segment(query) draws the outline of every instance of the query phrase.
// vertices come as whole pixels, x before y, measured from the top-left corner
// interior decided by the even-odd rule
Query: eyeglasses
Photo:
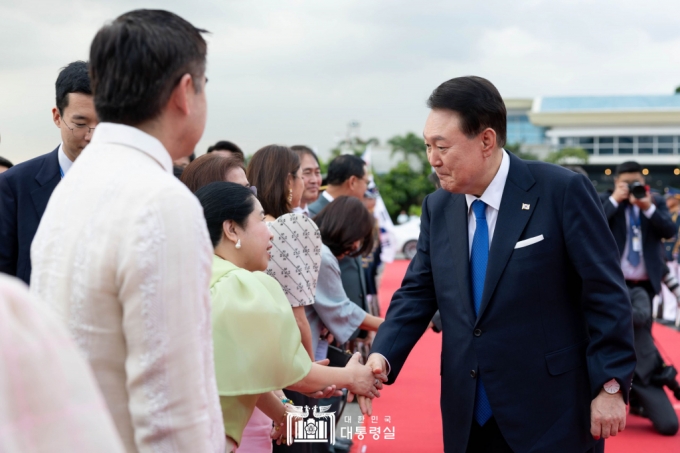
[[[68,123],[62,118],[64,124],[72,133],[74,137],[78,139],[82,139],[86,136],[94,131],[95,127],[89,127],[83,124],[83,125],[75,123],[73,128],[69,127]]]

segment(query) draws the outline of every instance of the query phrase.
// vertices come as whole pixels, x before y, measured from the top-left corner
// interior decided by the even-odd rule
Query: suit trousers
[[[496,422],[495,417],[491,417],[482,427],[477,422],[473,420],[467,447],[466,453],[484,453],[488,452],[499,453],[514,453],[505,440]]]
[[[646,280],[637,281],[625,280],[626,284],[628,288],[639,287],[643,289],[648,293],[650,301],[653,301],[656,293],[650,281]]]
[[[631,392],[631,398],[637,401],[644,411],[644,416],[650,419],[656,431],[664,435],[675,435],[678,430],[678,418],[672,404],[663,388],[652,385],[645,385],[636,378],[633,382],[633,386]]]
[[[514,453],[505,440],[498,426],[494,417],[491,417],[487,423],[482,427],[475,421],[473,421],[467,448],[465,453]],[[591,449],[583,453],[604,453],[604,440],[602,439]]]

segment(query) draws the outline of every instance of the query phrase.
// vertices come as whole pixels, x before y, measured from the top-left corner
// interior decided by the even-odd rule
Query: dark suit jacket
[[[467,224],[468,212],[465,196],[439,190],[427,196],[423,203],[420,234],[416,256],[411,262],[401,287],[393,297],[385,319],[373,344],[373,352],[384,354],[391,366],[388,384],[395,381],[409,353],[439,307],[442,322],[441,401],[446,452],[465,452],[472,423],[476,384],[482,378],[494,416],[503,435],[514,452],[584,452],[596,444],[590,433],[590,403],[608,380],[614,378],[620,383],[626,402],[635,364],[631,308],[614,241],[597,195],[590,181],[584,176],[548,163],[523,161],[510,153],[510,167],[492,240],[479,316],[475,316],[471,289]],[[543,235],[543,241],[515,250],[517,242]]]
[[[630,290],[630,295],[632,306],[634,330],[635,348],[637,359],[637,364],[635,370],[635,376],[645,385],[649,385],[651,376],[660,363],[661,359],[653,339],[651,330],[653,322],[652,313],[652,303],[647,292],[642,287],[635,287]]]
[[[361,257],[346,257],[338,261],[339,263],[343,287],[349,299],[367,312],[368,310],[366,302],[366,279]],[[308,206],[310,217],[314,217],[326,206],[330,203],[324,196],[319,196],[318,200]],[[355,339],[362,331],[356,330],[350,338]]]
[[[30,248],[37,229],[50,197],[61,178],[57,152],[58,148],[53,151],[20,164],[16,165],[0,175],[0,272],[16,276],[28,284],[30,280],[31,271]]]
[[[657,208],[649,220],[644,214],[640,212],[640,223],[642,238],[643,257],[650,282],[657,294],[661,291],[661,283],[665,267],[662,239],[671,238],[676,234],[676,228],[664,201],[662,197],[654,196],[653,201]],[[623,254],[627,236],[627,226],[625,212],[628,203],[621,203],[615,208],[609,199],[610,194],[602,194],[601,198],[605,213],[611,230],[614,236],[619,253],[619,261]]]
[[[312,218],[318,214],[322,209],[330,203],[323,195],[320,195],[317,200],[313,203],[309,204],[308,207],[309,213]]]

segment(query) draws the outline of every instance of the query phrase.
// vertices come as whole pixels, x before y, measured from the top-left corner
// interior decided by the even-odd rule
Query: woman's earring
[[[293,198],[293,193],[292,189],[289,189],[289,193],[288,200],[289,203],[292,202]]]
[[[235,248],[237,249],[241,249],[241,243],[240,239],[238,239],[236,245],[235,243]]]

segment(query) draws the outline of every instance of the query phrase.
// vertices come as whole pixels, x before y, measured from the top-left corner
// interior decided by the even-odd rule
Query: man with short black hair
[[[200,203],[174,175],[172,162],[192,153],[204,130],[206,119],[205,73],[207,46],[201,30],[175,14],[160,10],[137,10],[126,13],[99,29],[90,48],[90,71],[96,111],[101,121],[89,144],[67,177],[56,189],[37,232],[31,251],[34,265],[31,291],[62,317],[90,365],[128,453],[165,451],[225,453],[225,438],[214,371],[211,328],[209,285],[213,253]]]
[[[5,158],[0,156],[0,173],[3,173],[12,167],[13,167],[13,163],[7,159]]]
[[[89,143],[94,129],[97,125],[97,117],[93,103],[87,62],[77,61],[68,65],[61,70],[55,84],[56,104],[52,109],[52,118],[54,123],[60,130],[62,142],[54,151],[14,166],[0,175],[0,272],[16,276],[28,284],[31,278],[31,268],[30,247],[49,200],[56,186],[69,171],[73,163]]]
[[[363,196],[368,187],[369,181],[365,162],[360,158],[356,156],[347,154],[338,156],[330,162],[326,179],[327,187],[326,191],[322,192],[317,201],[309,205],[309,211],[311,216],[315,216],[329,203],[335,198],[343,195],[363,199]]]
[[[208,148],[207,153],[218,152],[223,152],[227,154],[232,154],[238,156],[241,160],[245,162],[245,156],[243,151],[237,145],[230,141],[222,140],[213,145]]]
[[[592,183],[586,176],[540,161],[523,161],[505,150],[507,116],[503,98],[491,82],[480,77],[458,77],[445,82],[435,89],[427,102],[430,110],[423,132],[429,162],[437,172],[442,188],[427,196],[423,203],[417,252],[375,338],[366,366],[388,373],[388,384],[395,381],[409,354],[439,308],[442,322],[441,403],[445,449],[447,453],[517,452],[604,452],[604,439],[625,429],[626,404],[635,362],[630,302],[620,269],[616,246]],[[370,414],[370,401],[360,398],[362,410]]]
[[[638,162],[629,161],[621,164],[616,168],[614,180],[615,187],[611,195],[605,194],[601,196],[602,202],[609,226],[614,236],[618,250],[621,268],[628,288],[641,287],[648,293],[650,301],[661,291],[661,282],[666,270],[662,252],[662,240],[673,237],[676,233],[676,228],[663,198],[652,194],[646,185],[642,167]]]

